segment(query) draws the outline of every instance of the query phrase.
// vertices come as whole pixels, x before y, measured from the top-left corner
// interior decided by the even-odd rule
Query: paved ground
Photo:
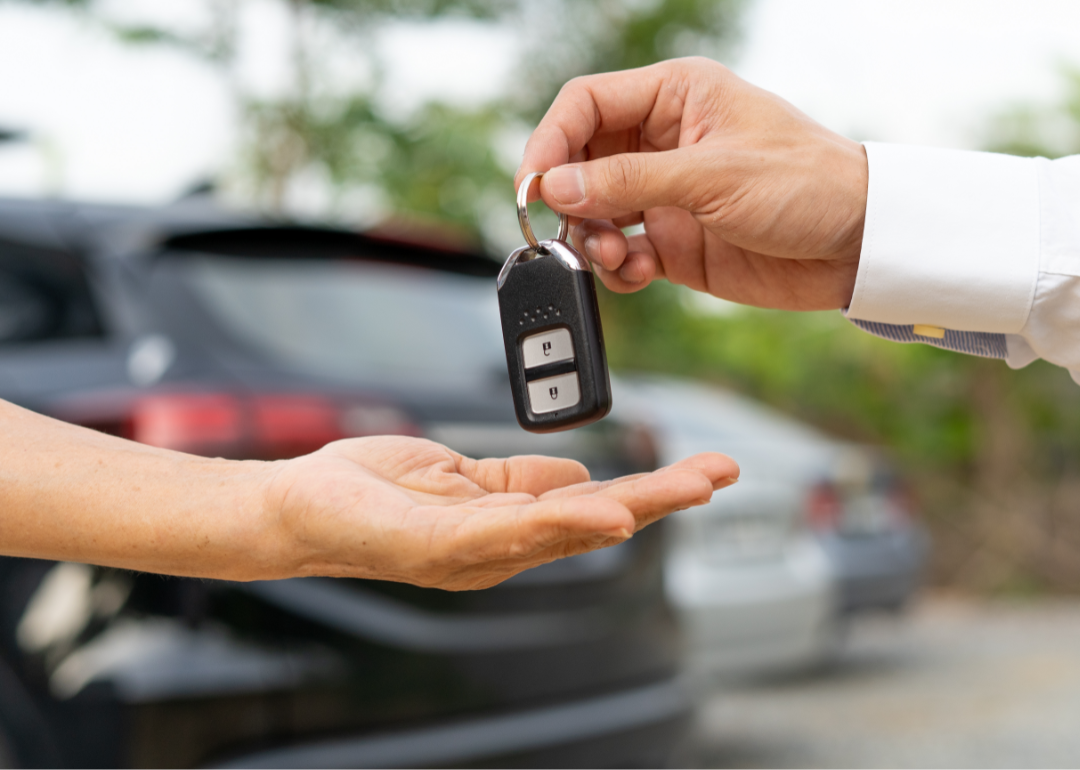
[[[982,603],[940,598],[926,600],[902,621],[875,620],[854,629],[843,662],[817,675],[718,687],[706,701],[699,720],[693,761],[703,767],[1080,767],[1080,602]]]

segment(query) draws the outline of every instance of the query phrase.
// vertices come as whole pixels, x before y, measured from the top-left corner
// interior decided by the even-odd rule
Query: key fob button
[[[528,336],[522,342],[522,356],[524,368],[529,369],[548,364],[574,360],[575,355],[572,337],[568,329],[563,328]]]
[[[528,383],[527,387],[531,411],[537,414],[542,414],[572,407],[578,404],[581,400],[580,386],[577,372],[564,374],[536,380]]]

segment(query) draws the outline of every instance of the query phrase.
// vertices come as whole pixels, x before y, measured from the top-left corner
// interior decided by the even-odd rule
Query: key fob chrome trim
[[[591,272],[591,268],[587,260],[575,250],[562,241],[551,239],[538,242],[540,250],[539,254],[546,254],[554,256],[565,264],[569,269]],[[528,261],[538,257],[538,250],[528,246],[523,246],[511,253],[501,269],[497,279],[497,289],[502,289],[508,275],[515,265],[520,261]]]

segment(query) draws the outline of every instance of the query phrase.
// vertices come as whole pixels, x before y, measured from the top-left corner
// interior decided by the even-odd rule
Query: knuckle
[[[580,91],[587,91],[589,87],[589,83],[596,77],[592,75],[581,75],[573,78],[564,83],[559,92],[559,96],[570,95]]]
[[[605,169],[605,180],[607,188],[611,193],[617,193],[616,197],[622,197],[635,198],[647,188],[647,175],[645,164],[634,154],[621,154],[610,157]]]
[[[693,55],[677,59],[673,61],[674,65],[681,69],[698,73],[725,73],[730,71],[726,66],[714,60],[704,56],[698,55]]]

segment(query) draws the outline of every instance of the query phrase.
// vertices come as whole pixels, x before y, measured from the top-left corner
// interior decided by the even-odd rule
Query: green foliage
[[[502,117],[495,107],[465,115],[442,105],[428,105],[405,128],[394,133],[393,155],[381,177],[382,183],[401,211],[420,215],[433,213],[462,227],[475,228],[478,217],[477,204],[483,199],[485,190],[499,196],[512,188],[509,174],[500,167],[492,149],[490,137],[501,124]]]
[[[563,84],[575,76],[639,67],[677,56],[695,54],[720,57],[738,36],[738,20],[745,5],[744,0],[648,0],[632,2],[550,0],[543,5],[544,12],[528,22],[535,45],[528,49],[519,79],[525,86],[512,98],[521,115],[530,122],[538,121]]]

